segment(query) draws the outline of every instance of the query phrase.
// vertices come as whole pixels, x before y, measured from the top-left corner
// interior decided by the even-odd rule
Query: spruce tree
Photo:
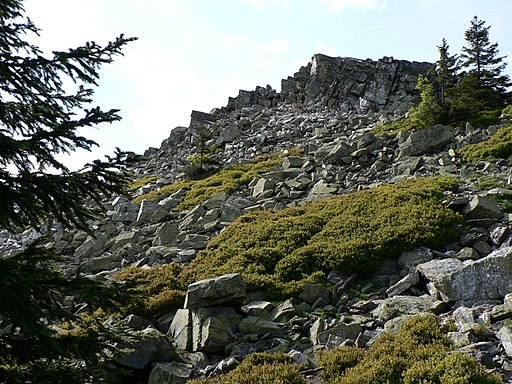
[[[115,55],[119,55],[123,46],[134,39],[121,36],[104,46],[89,42],[79,47],[46,55],[35,45],[27,42],[27,36],[39,36],[39,30],[25,15],[21,0],[1,0],[0,9],[0,230],[15,233],[31,228],[38,229],[44,234],[44,228],[50,228],[52,221],[58,221],[65,227],[78,227],[89,231],[88,221],[96,216],[105,195],[122,192],[127,179],[123,169],[128,154],[118,150],[115,156],[104,161],[95,161],[78,171],[70,170],[58,156],[80,149],[90,150],[97,143],[77,133],[78,128],[120,120],[117,109],[106,110],[90,105],[102,63],[110,63]],[[0,383],[103,383],[109,376],[104,368],[115,349],[115,342],[131,337],[123,329],[109,326],[93,316],[80,314],[64,298],[69,297],[91,309],[115,305],[118,293],[116,289],[80,276],[68,278],[62,273],[53,250],[41,246],[45,237],[15,252],[0,251]]]
[[[469,27],[465,32],[465,38],[467,45],[462,48],[462,52],[460,56],[460,61],[461,67],[468,70],[462,74],[461,80],[458,86],[458,99],[455,107],[471,114],[475,114],[484,110],[488,110],[503,107],[508,97],[507,88],[511,85],[509,77],[503,73],[506,66],[505,56],[499,56],[498,43],[491,44],[489,37],[490,26],[485,26],[485,21],[481,20],[474,16]]]
[[[449,115],[450,103],[450,98],[453,92],[453,89],[457,83],[458,79],[458,71],[460,68],[457,63],[457,55],[449,55],[449,46],[445,38],[443,38],[440,46],[437,47],[439,52],[439,58],[435,64],[435,72],[434,77],[435,81],[435,85],[438,91],[439,107],[439,111],[438,122],[443,123],[447,123],[450,119]]]

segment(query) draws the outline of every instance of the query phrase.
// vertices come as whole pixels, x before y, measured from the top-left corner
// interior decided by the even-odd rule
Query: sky
[[[139,39],[124,47],[124,56],[117,57],[115,62],[103,67],[94,102],[105,110],[116,108],[121,110],[122,121],[85,129],[81,133],[99,144],[91,153],[77,152],[66,162],[76,168],[88,161],[113,153],[115,147],[141,154],[149,147],[158,147],[175,126],[189,126],[191,110],[207,112],[214,108],[225,106],[229,97],[238,95],[240,89],[250,90],[268,84],[280,92],[281,79],[292,75],[309,62],[315,53],[375,60],[386,56],[413,61],[434,61],[438,59],[437,45],[446,37],[452,54],[458,53],[465,44],[464,33],[475,14],[490,26],[490,40],[499,44],[500,54],[508,56],[507,74],[512,74],[512,2],[508,0],[143,0],[24,0],[26,15],[41,29],[41,37],[34,41],[46,52],[79,46],[90,40],[104,45],[121,34]]]

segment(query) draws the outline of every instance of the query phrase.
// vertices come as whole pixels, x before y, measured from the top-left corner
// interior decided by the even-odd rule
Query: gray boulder
[[[501,218],[503,214],[501,210],[497,204],[493,201],[488,198],[483,197],[479,196],[475,196],[464,208],[462,212],[465,219],[471,223],[474,223],[480,225],[488,226]]]
[[[192,372],[192,367],[187,364],[176,362],[171,362],[169,363],[159,363],[155,365],[150,374],[148,384],[185,384],[190,377]]]
[[[410,136],[399,146],[399,157],[408,156],[417,156],[430,153],[445,146],[454,141],[454,134],[452,129],[453,128],[439,124],[411,133]]]
[[[248,316],[241,320],[239,327],[241,333],[246,335],[251,334],[255,334],[261,336],[266,334],[273,335],[278,335],[282,328],[280,324],[264,319],[260,317],[252,316]]]
[[[199,281],[189,285],[187,291],[184,307],[190,309],[194,308],[224,305],[228,305],[236,307],[240,307],[245,299],[246,292],[245,287],[245,283],[242,276],[237,273],[233,273]]]
[[[233,341],[239,328],[240,319],[233,308],[229,307],[209,307],[207,308],[198,308],[191,310],[192,326],[192,351],[217,352],[223,352],[226,345]]]
[[[386,321],[392,318],[405,315],[412,315],[425,312],[430,312],[439,313],[444,307],[443,303],[428,295],[424,295],[419,297],[413,296],[397,296],[384,300],[376,309],[372,311],[372,316],[381,320]]]
[[[418,266],[418,271],[431,281],[445,302],[455,302],[466,305],[471,305],[479,301],[492,300],[500,300],[504,298],[507,293],[512,292],[512,258],[512,247],[504,247],[479,260],[465,264],[458,260],[454,259],[441,260],[435,264],[434,261]],[[437,266],[442,267],[437,270]],[[443,266],[442,261],[446,262]]]

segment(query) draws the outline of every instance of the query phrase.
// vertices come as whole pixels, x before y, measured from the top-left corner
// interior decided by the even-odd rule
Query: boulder
[[[479,196],[475,196],[464,208],[462,212],[464,217],[467,221],[476,225],[482,226],[488,226],[495,222],[501,218],[503,214],[499,206],[493,201],[488,198],[483,197]]]
[[[172,336],[175,345],[177,349],[182,350],[190,350],[192,341],[192,322],[191,313],[189,309],[179,309],[176,313],[170,325],[168,330],[167,335]]]
[[[192,351],[217,352],[223,352],[226,345],[234,340],[239,328],[240,319],[233,308],[229,307],[209,307],[207,308],[198,308],[191,310],[192,330]]]
[[[237,273],[233,273],[199,281],[189,285],[187,290],[184,307],[190,309],[194,308],[224,305],[228,305],[240,308],[244,301],[246,293],[245,288],[245,283],[242,276]]]
[[[181,363],[177,362],[171,362],[169,363],[158,363],[151,371],[148,384],[185,384],[190,377],[192,372],[192,367],[188,364]]]
[[[117,363],[126,367],[137,369],[144,369],[151,361],[155,362],[170,361],[174,353],[174,350],[167,340],[166,337],[154,328],[147,328],[140,332],[143,340],[131,345],[123,346],[122,347],[133,349],[133,352],[127,354],[116,360]]]
[[[377,318],[383,321],[386,321],[392,318],[405,315],[412,315],[425,312],[429,312],[438,313],[445,308],[444,303],[428,295],[424,295],[419,297],[413,296],[397,296],[384,300],[376,309],[371,312],[373,317]]]
[[[433,259],[433,253],[429,248],[425,247],[419,247],[411,251],[404,252],[400,255],[397,261],[398,267],[408,270],[415,267],[420,264],[427,262]]]
[[[282,329],[282,325],[272,321],[266,320],[260,317],[252,316],[248,316],[241,320],[239,327],[241,333],[246,335],[251,334],[255,334],[259,336],[262,336],[266,334],[274,336],[278,334]]]
[[[177,223],[173,222],[165,222],[159,226],[155,233],[155,236],[152,245],[155,246],[162,246],[175,245],[177,236],[179,232]]]
[[[441,148],[454,141],[454,136],[453,129],[450,127],[438,124],[412,133],[399,147],[399,157],[408,156],[417,156],[430,153]]]
[[[458,260],[454,259],[450,259],[434,261],[418,266],[418,271],[431,281],[445,302],[455,302],[466,305],[471,305],[479,301],[494,300],[500,300],[504,298],[507,293],[512,292],[512,257],[512,247],[504,247],[493,252],[489,255],[476,261],[465,264]]]

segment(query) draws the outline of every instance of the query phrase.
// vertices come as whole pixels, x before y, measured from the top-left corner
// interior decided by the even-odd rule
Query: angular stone
[[[425,263],[433,259],[433,253],[429,248],[425,247],[419,247],[411,251],[404,252],[398,257],[397,263],[400,268],[408,270],[415,267],[420,264]]]
[[[331,293],[329,289],[323,285],[317,284],[306,284],[303,290],[299,295],[299,299],[309,304],[314,304],[318,299],[322,299],[326,302],[330,302]]]
[[[376,309],[372,311],[372,316],[379,319],[386,321],[392,318],[405,315],[411,315],[426,312],[432,312],[436,313],[444,308],[443,302],[439,301],[428,295],[424,295],[419,297],[413,296],[397,296],[384,300]]]
[[[254,197],[266,197],[270,196],[273,192],[273,189],[276,183],[276,180],[271,178],[265,177],[261,177],[253,188],[252,195]]]
[[[421,264],[417,266],[417,271],[427,279],[433,282],[437,281],[450,274],[463,269],[465,265],[460,260],[452,258],[447,258],[449,259],[433,260],[426,263]]]
[[[419,283],[419,274],[416,270],[412,270],[411,272],[395,284],[386,290],[386,294],[390,297],[397,296]]]
[[[99,256],[102,252],[105,245],[106,240],[106,236],[102,233],[98,233],[95,237],[89,236],[86,239],[75,251],[75,257],[81,260],[92,257]]]
[[[177,362],[172,362],[168,363],[159,363],[155,365],[150,374],[148,384],[185,384],[190,377],[192,372],[192,367],[188,364],[181,363]]]
[[[498,300],[503,299],[506,294],[512,291],[512,258],[512,247],[505,247],[493,252],[488,256],[466,265],[457,260],[461,264],[454,264],[450,269],[448,265],[444,269],[436,271],[432,263],[432,268],[422,268],[425,264],[418,266],[418,270],[422,273],[429,279],[439,292],[444,302],[455,302],[466,305],[471,305],[479,301],[494,300]],[[425,273],[425,271],[432,271],[432,273]]]
[[[233,308],[227,307],[209,307],[207,308],[198,308],[191,310],[192,320],[192,351],[217,352],[222,352],[227,344],[233,341],[238,330],[240,319]]]
[[[512,324],[508,323],[507,323],[502,326],[502,327],[496,334],[496,335],[500,341],[507,355],[512,357]]]
[[[179,231],[177,223],[173,222],[166,222],[159,226],[155,233],[155,236],[152,245],[155,246],[160,246],[175,245],[177,237]]]
[[[199,281],[189,285],[187,291],[184,307],[189,309],[201,307],[224,305],[229,305],[240,308],[245,298],[245,283],[242,276],[237,273],[233,273]]]
[[[140,206],[139,211],[137,217],[137,222],[142,223],[157,223],[167,216],[169,212],[164,206],[158,204],[158,203],[146,200],[143,200]]]
[[[289,156],[283,161],[282,168],[284,170],[298,168],[300,168],[306,163],[307,159],[305,158],[293,156]]]
[[[179,309],[176,313],[170,325],[167,335],[171,336],[174,340],[175,345],[177,349],[182,350],[190,350],[192,343],[192,321],[191,314],[189,309]]]
[[[132,231],[128,232],[124,232],[115,237],[112,241],[112,244],[109,251],[113,252],[117,249],[118,249],[129,243],[138,243],[140,236],[139,232],[135,231]],[[107,247],[109,243],[110,245],[110,240],[107,244]]]
[[[271,311],[271,320],[277,322],[282,323],[287,321],[297,314],[297,310],[293,304],[290,300],[286,300]]]
[[[458,252],[455,256],[455,258],[462,261],[467,260],[476,260],[480,258],[479,254],[474,248],[470,247],[464,247],[463,249]]]
[[[239,326],[241,334],[255,334],[261,336],[267,334],[274,336],[278,334],[282,329],[282,325],[278,324],[278,323],[263,319],[264,318],[253,316],[248,316],[241,320]]]
[[[483,197],[479,196],[475,196],[464,208],[462,212],[465,219],[471,222],[475,222],[476,224],[480,224],[484,223],[489,225],[498,220],[502,218],[503,213],[497,204],[493,201],[488,198]]]
[[[174,350],[167,340],[165,336],[153,328],[148,328],[140,332],[143,340],[127,347],[133,349],[133,352],[129,353],[117,360],[117,363],[130,368],[139,369],[143,369],[152,361],[170,361],[174,352]]]
[[[431,153],[436,150],[441,148],[454,141],[454,137],[453,128],[439,124],[411,133],[410,135],[399,148],[400,150],[399,157],[408,156],[416,156]]]

